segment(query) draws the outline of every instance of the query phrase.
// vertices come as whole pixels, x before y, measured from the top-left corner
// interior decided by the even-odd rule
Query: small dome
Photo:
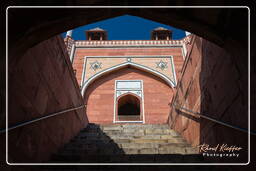
[[[87,31],[106,31],[100,28],[101,27],[97,27],[89,30]]]
[[[169,30],[163,27],[158,27],[153,30]]]

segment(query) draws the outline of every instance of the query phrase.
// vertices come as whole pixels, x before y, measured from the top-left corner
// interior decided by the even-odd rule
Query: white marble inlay
[[[141,82],[139,81],[117,81],[117,89],[140,89],[141,87]]]

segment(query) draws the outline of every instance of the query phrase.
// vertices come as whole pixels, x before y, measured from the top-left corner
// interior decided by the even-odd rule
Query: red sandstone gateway
[[[151,32],[151,40],[107,40],[107,32],[100,28],[97,28],[86,31],[87,40],[82,40],[74,41],[71,37],[70,31],[65,39],[76,76],[77,80],[79,84],[87,106],[86,111],[90,123],[106,124],[117,123],[145,123],[156,124],[167,123],[168,115],[170,111],[169,103],[172,99],[177,81],[180,76],[181,68],[187,52],[190,47],[190,35],[181,40],[172,40],[172,32],[164,28],[160,27]]]

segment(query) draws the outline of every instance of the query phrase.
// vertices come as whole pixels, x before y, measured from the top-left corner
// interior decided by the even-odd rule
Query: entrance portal
[[[141,80],[116,80],[115,83],[115,100],[114,105],[115,109],[114,114],[114,123],[115,123],[122,122],[120,123],[130,122],[143,123],[144,121],[144,113],[143,86],[143,81]]]
[[[141,107],[140,98],[139,100],[136,96],[129,94],[126,95],[122,97],[118,100],[118,106],[117,110],[118,116],[118,120],[140,120],[141,112]]]

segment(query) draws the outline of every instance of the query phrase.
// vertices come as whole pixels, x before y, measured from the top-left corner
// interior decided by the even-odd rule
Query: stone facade
[[[114,98],[115,80],[143,80],[144,102],[144,111],[145,123],[167,123],[168,114],[170,110],[170,108],[168,104],[173,95],[173,90],[163,81],[159,78],[149,73],[141,71],[137,69],[131,68],[124,68],[115,73],[109,74],[97,80],[92,84],[88,88],[85,94],[85,103],[87,106],[87,114],[89,122],[96,123],[102,123],[106,124],[113,123],[114,115]]]
[[[141,98],[143,105],[143,118],[140,120],[144,123],[167,123],[167,120],[170,109],[169,105],[168,105],[172,98],[175,87],[180,76],[181,69],[188,49],[187,42],[190,38],[190,35],[181,40],[110,40],[92,40],[94,41],[86,40],[72,41],[74,48],[70,54],[70,60],[72,61],[74,70],[76,74],[77,80],[81,88],[82,95],[84,96],[87,107],[86,113],[89,119],[89,122],[98,123],[115,123],[116,112],[115,107],[118,103],[115,97],[115,80],[143,80],[143,97]]]

